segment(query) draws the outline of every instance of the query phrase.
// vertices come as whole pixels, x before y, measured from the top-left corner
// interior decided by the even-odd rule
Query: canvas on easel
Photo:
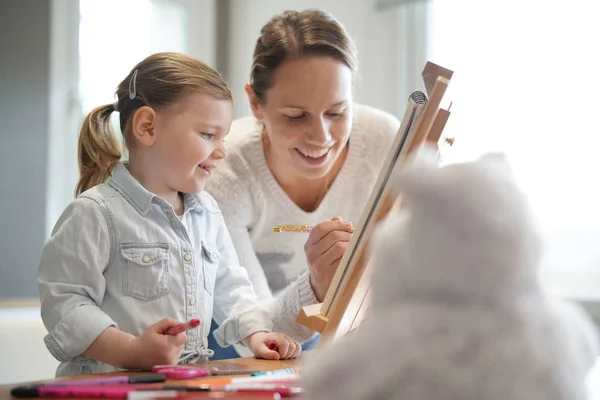
[[[368,307],[369,274],[368,261],[365,250],[377,222],[384,218],[397,204],[398,199],[392,196],[386,184],[394,168],[401,168],[408,155],[420,147],[425,141],[437,144],[450,114],[450,107],[444,108],[440,106],[450,83],[453,72],[428,61],[422,73],[422,77],[427,94],[415,92],[411,95],[398,133],[380,172],[377,181],[347,249],[340,263],[323,303],[304,307],[298,316],[297,322],[322,334],[321,343],[351,331],[358,326],[367,313]]]

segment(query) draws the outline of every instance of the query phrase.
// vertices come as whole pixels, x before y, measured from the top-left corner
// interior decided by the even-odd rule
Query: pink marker
[[[276,342],[269,342],[268,347],[268,349],[274,351],[278,352],[279,350],[278,346],[277,346]]]
[[[117,385],[113,386],[108,385],[94,386],[27,386],[15,388],[11,391],[11,395],[16,398],[40,398],[51,397],[74,398],[97,398],[126,399],[130,396],[132,392],[144,393],[148,394],[155,391],[159,391],[163,395],[167,395],[172,392],[177,395],[189,392],[222,392],[268,394],[277,394],[281,397],[293,397],[301,394],[302,390],[298,387],[288,386],[277,384],[256,384],[213,386],[208,385],[190,386],[167,386],[152,384]]]
[[[215,386],[211,387],[211,391],[220,391],[238,393],[272,394],[278,394],[282,397],[295,397],[301,395],[304,391],[299,387],[276,384],[269,384],[257,383],[255,384],[237,385],[231,384],[220,386]]]
[[[164,334],[171,335],[176,335],[178,334],[197,327],[200,325],[201,321],[198,319],[191,319],[190,321],[172,327],[165,331]]]
[[[113,386],[109,385],[73,386],[44,386],[38,385],[18,387],[13,389],[11,392],[12,397],[21,398],[52,397],[79,398],[118,398],[123,399],[127,398],[129,392],[136,390],[158,390],[163,388],[164,386],[152,384],[141,385],[133,384],[128,385],[117,385]]]

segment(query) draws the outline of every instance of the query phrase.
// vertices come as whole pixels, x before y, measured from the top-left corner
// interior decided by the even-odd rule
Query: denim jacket
[[[37,276],[42,318],[49,333],[45,338],[46,347],[61,362],[57,376],[111,371],[117,369],[82,355],[104,329],[112,325],[137,337],[150,325],[166,317],[181,321],[199,317],[202,326],[189,332],[180,363],[206,360],[213,352],[206,347],[212,315],[221,326],[215,335],[221,345],[232,344],[257,331],[272,331],[273,323],[266,310],[258,307],[257,298],[244,268],[239,265],[236,253],[218,206],[208,192],[184,195],[184,215],[178,218],[169,203],[148,191],[131,176],[124,164],[119,164],[110,180],[83,193],[69,205],[59,219],[43,251]]]

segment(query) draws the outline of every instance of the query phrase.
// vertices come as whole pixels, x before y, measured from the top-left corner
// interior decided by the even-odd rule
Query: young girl
[[[274,327],[288,328],[296,315],[291,303],[308,303],[317,301],[305,288],[298,288],[278,305],[260,309],[245,269],[239,266],[237,256],[217,204],[203,189],[206,181],[225,156],[223,141],[232,121],[232,96],[221,76],[202,62],[181,54],[162,53],[150,56],[137,65],[117,88],[117,103],[95,108],[84,120],[79,140],[80,179],[77,186],[77,197],[60,217],[42,253],[37,280],[41,301],[41,315],[48,332],[45,342],[49,350],[61,363],[57,372],[58,376],[110,371],[119,368],[150,368],[155,365],[205,360],[212,355],[206,341],[212,316],[221,324],[216,336],[222,346],[242,341],[258,357],[273,359],[297,357],[300,345],[285,334],[271,332]],[[117,111],[130,160],[120,164],[121,150],[110,124],[110,116]],[[165,334],[170,327],[194,318],[202,320],[199,328],[175,335]],[[268,349],[274,341],[278,349]]]

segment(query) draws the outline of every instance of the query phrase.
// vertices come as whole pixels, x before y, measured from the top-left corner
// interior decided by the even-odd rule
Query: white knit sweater
[[[207,184],[207,190],[217,201],[222,211],[242,265],[247,269],[250,278],[260,299],[267,300],[285,288],[308,268],[303,248],[308,234],[296,233],[273,233],[273,226],[280,224],[300,224],[313,225],[339,216],[356,224],[364,208],[381,167],[400,124],[393,116],[367,106],[354,105],[352,130],[349,141],[349,152],[341,170],[319,206],[314,212],[305,212],[292,201],[278,184],[266,163],[261,140],[262,125],[252,117],[235,120],[226,139],[227,158],[219,167]]]

